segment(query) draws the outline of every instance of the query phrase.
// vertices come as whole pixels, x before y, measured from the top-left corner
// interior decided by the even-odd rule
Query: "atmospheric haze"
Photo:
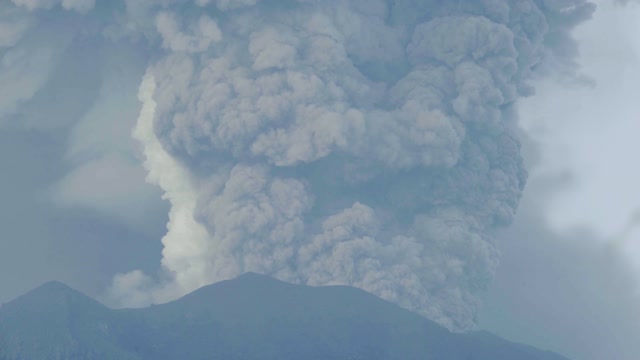
[[[99,2],[91,0],[15,0],[1,4],[0,41],[2,60],[0,83],[20,86],[1,89],[0,114],[28,119],[28,111],[58,64],[77,55],[87,57],[95,52],[116,60],[93,59],[106,71],[114,60],[141,80],[138,97],[143,105],[133,135],[141,147],[148,181],[160,187],[171,206],[159,274],[148,275],[138,270],[116,276],[108,292],[113,305],[140,306],[172,300],[199,287],[250,271],[272,275],[284,281],[312,285],[353,285],[419,313],[455,331],[467,330],[474,325],[479,304],[478,295],[491,281],[500,256],[492,234],[513,220],[527,177],[520,152],[515,104],[520,97],[533,95],[532,78],[551,75],[577,80],[575,58],[578,54],[570,30],[591,16],[596,6],[584,0],[367,0],[211,0],[134,0]],[[121,61],[117,55],[132,47],[145,50],[134,61]]]

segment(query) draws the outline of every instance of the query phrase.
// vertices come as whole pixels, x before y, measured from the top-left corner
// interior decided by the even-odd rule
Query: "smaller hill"
[[[0,308],[0,360],[29,359],[102,359],[104,355],[113,358],[134,359],[121,351],[117,345],[112,343],[108,331],[110,324],[111,310],[94,300],[62,283],[54,281],[44,284]]]

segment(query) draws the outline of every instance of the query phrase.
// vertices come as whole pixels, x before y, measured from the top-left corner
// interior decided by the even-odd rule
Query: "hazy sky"
[[[191,71],[206,80],[247,85],[250,77],[274,65],[294,69],[299,59],[287,54],[301,44],[296,33],[274,32],[269,22],[248,37],[241,31],[234,42],[221,36],[246,24],[215,23],[185,11],[185,18],[197,25],[181,28],[179,12],[159,13],[150,24],[145,23],[145,1],[127,1],[127,18],[104,30],[108,38],[97,43],[88,33],[110,21],[111,4],[89,1],[12,1],[0,1],[0,189],[0,301],[7,301],[47,280],[58,279],[102,300],[138,304],[169,297],[198,285],[246,270],[261,270],[283,278],[312,284],[349,283],[391,297],[418,288],[415,298],[396,300],[452,327],[464,327],[476,305],[469,287],[455,283],[484,281],[456,271],[465,242],[450,248],[431,247],[434,256],[425,256],[420,264],[401,270],[397,264],[412,263],[416,233],[421,231],[457,244],[459,238],[474,239],[474,269],[483,280],[492,272],[495,257],[489,240],[475,236],[494,226],[487,218],[502,217],[509,205],[500,204],[482,214],[438,208],[427,216],[415,209],[372,196],[368,192],[381,192],[404,201],[410,200],[416,164],[438,168],[457,161],[455,147],[465,146],[459,125],[444,114],[427,124],[438,130],[439,142],[412,145],[406,149],[423,149],[429,156],[412,159],[401,145],[387,145],[379,134],[362,134],[357,126],[361,113],[375,119],[396,116],[401,123],[404,113],[378,109],[367,102],[381,94],[351,68],[382,81],[400,78],[393,66],[421,67],[415,55],[408,65],[396,57],[394,40],[402,34],[377,25],[363,26],[373,37],[345,26],[377,18],[381,8],[357,6],[334,15],[347,50],[356,59],[377,55],[369,48],[387,49],[384,61],[346,63],[337,49],[319,40],[313,60],[326,67],[318,78],[338,84],[310,94],[295,87],[317,78],[286,78],[289,99],[270,99],[263,113],[278,113],[286,102],[312,104],[301,117],[317,117],[332,124],[348,120],[353,128],[330,127],[325,133],[314,123],[286,128],[289,133],[263,137],[251,149],[267,158],[259,169],[242,164],[247,155],[235,150],[247,145],[233,126],[225,127],[230,142],[193,133],[208,128],[173,117],[174,130],[156,138],[144,132],[145,114],[150,115],[149,129],[161,133],[165,114],[180,114],[180,74]],[[623,7],[601,0],[594,18],[574,30],[582,54],[578,58],[585,81],[549,76],[534,81],[537,95],[519,100],[522,150],[530,176],[514,223],[497,234],[501,259],[479,315],[479,325],[502,336],[560,352],[578,359],[640,359],[640,216],[640,174],[635,157],[638,151],[640,60],[640,6],[631,3]],[[240,243],[249,255],[223,266],[207,266],[235,256],[239,250],[226,248],[248,222],[225,216],[237,208],[268,224],[255,230],[314,239],[299,251],[310,259],[291,266],[282,243],[259,248],[270,237]],[[249,128],[260,111],[244,111],[254,93],[238,91],[242,103],[198,84],[190,92],[194,102],[238,117]],[[235,44],[247,44],[254,65],[232,71],[219,62],[193,70],[185,61],[216,45],[231,54]],[[158,31],[167,54],[146,49],[147,25]],[[451,291],[432,296],[433,307],[416,302],[433,283]],[[219,149],[219,140],[232,159],[203,161],[208,147]],[[479,106],[472,88],[465,103],[491,120],[492,108]],[[376,180],[358,195],[348,193],[359,177]],[[238,186],[258,189],[248,195],[241,188],[213,197],[220,180],[229,188]],[[320,105],[342,106],[346,98],[357,104],[349,111],[330,113]],[[269,216],[240,202],[249,196],[270,209]],[[407,233],[398,230],[409,223],[394,220],[394,210],[416,219]],[[327,19],[314,18],[306,32],[323,34]],[[183,277],[163,283],[159,263]],[[444,192],[439,201],[449,201],[446,193],[460,190],[450,183],[431,185]],[[278,91],[278,80],[264,78],[251,84]],[[374,158],[372,166],[330,155],[344,152],[355,159]],[[446,40],[448,23],[443,22],[428,29]],[[414,40],[415,53],[440,44]],[[445,282],[414,274],[439,270]],[[414,282],[403,287],[388,284],[405,275]],[[344,173],[316,182],[313,177],[333,170]],[[454,309],[440,309],[446,301],[461,292]],[[145,72],[154,74],[156,83],[140,87]],[[345,261],[363,271],[355,277],[339,262]],[[391,234],[398,240],[385,247],[377,239]],[[447,221],[477,224],[450,230]],[[222,233],[218,219],[238,224]],[[372,222],[390,226],[391,230],[370,230]],[[496,203],[502,197],[490,198],[477,197],[478,203]],[[489,196],[512,183],[506,182],[488,190]],[[225,101],[203,105],[210,94]],[[296,137],[315,143],[311,148],[302,147]],[[209,171],[213,167],[230,169],[227,175]],[[412,136],[398,135],[401,144],[412,141]],[[154,145],[171,149],[165,153],[153,152]],[[400,133],[405,129],[383,128],[381,132]],[[345,240],[336,235],[336,229],[349,232]],[[407,159],[400,169],[393,164],[398,158]],[[439,106],[431,92],[423,98]],[[401,88],[393,96],[410,98]],[[333,270],[316,277],[317,271],[329,267]],[[406,1],[406,9],[424,4]],[[357,145],[340,143],[351,136]],[[150,96],[154,84],[158,90],[152,102]],[[410,87],[419,74],[402,85]],[[213,1],[225,11],[225,1]],[[455,115],[465,121],[465,109]],[[446,76],[433,69],[431,76]],[[342,76],[330,77],[339,68]],[[281,165],[294,170],[280,172]],[[312,230],[296,230],[303,224]]]
[[[497,275],[485,302],[485,312],[481,314],[481,325],[506,337],[554,349],[564,354],[587,359],[617,358],[632,359],[640,355],[637,339],[640,335],[640,237],[638,215],[640,196],[635,188],[640,180],[640,170],[634,165],[639,146],[635,138],[640,125],[640,102],[636,101],[640,79],[640,6],[619,7],[603,1],[593,19],[574,32],[580,42],[582,71],[596,82],[593,86],[569,86],[550,81],[537,84],[539,94],[521,103],[522,125],[533,140],[530,149],[531,176],[516,221],[501,237],[503,256]]]

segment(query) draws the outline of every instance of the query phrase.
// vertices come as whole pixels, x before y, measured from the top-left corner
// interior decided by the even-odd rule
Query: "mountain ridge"
[[[172,302],[141,309],[111,309],[59,282],[46,283],[0,308],[0,360],[45,359],[110,359],[153,360],[172,359],[278,359],[282,360],[295,359],[470,359],[567,360],[560,355],[507,341],[486,332],[455,334],[429,320],[362,290],[346,286],[311,287],[283,282],[264,275],[248,273],[236,278],[205,286]]]

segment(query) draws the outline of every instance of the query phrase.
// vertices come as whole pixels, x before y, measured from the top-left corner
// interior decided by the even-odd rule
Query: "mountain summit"
[[[485,332],[458,334],[452,333],[435,323],[359,289],[344,286],[310,287],[282,282],[263,275],[248,273],[237,278],[204,287],[176,301],[143,309],[111,310],[61,283],[48,283],[0,308],[0,360],[55,359],[135,359],[139,360],[200,359],[246,360],[331,359],[468,359],[567,360],[561,356],[504,340]]]

